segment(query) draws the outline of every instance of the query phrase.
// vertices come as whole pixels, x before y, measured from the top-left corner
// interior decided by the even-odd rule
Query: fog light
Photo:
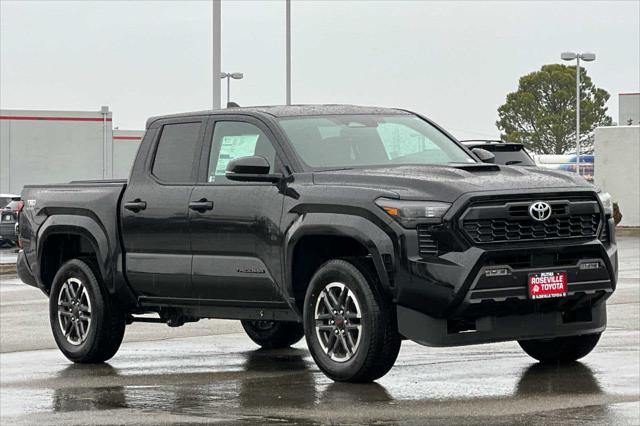
[[[489,269],[485,271],[485,275],[488,277],[502,276],[511,275],[510,269],[506,268],[492,268],[494,269]]]
[[[580,270],[588,270],[599,269],[602,267],[601,266],[600,262],[584,262],[586,263],[581,263],[579,267]]]

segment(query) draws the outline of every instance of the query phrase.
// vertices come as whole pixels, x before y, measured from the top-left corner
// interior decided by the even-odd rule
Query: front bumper
[[[404,260],[396,263],[393,281],[400,333],[405,337],[427,345],[438,346],[462,345],[507,340],[517,340],[554,337],[601,332],[606,327],[606,313],[605,302],[615,289],[618,269],[617,248],[614,238],[604,243],[598,239],[575,241],[542,241],[534,243],[513,243],[486,247],[470,246],[465,250],[448,252],[444,255],[425,257],[420,255],[416,232],[405,231],[401,239],[405,250]],[[565,297],[532,301],[528,295],[528,277],[529,273],[565,271],[568,279],[568,293]],[[613,220],[606,222],[613,236]]]
[[[606,306],[603,302],[595,306],[583,308],[572,315],[557,311],[532,313],[520,315],[496,316],[487,316],[465,321],[438,319],[405,307],[398,306],[397,311],[399,330],[404,337],[426,346],[455,346],[516,340],[541,339],[595,333],[601,333],[606,327]]]

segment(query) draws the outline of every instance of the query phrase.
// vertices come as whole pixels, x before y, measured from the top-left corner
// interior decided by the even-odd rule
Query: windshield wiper
[[[513,160],[505,162],[505,165],[513,165],[522,163],[522,161],[520,160]]]

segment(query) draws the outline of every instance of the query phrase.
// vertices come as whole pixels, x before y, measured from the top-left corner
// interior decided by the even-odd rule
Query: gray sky
[[[640,2],[470,2],[294,1],[292,6],[293,84],[293,103],[348,103],[401,107],[424,113],[461,138],[498,136],[496,108],[504,102],[506,94],[516,89],[519,76],[540,68],[542,64],[558,62],[561,50],[592,51],[598,55],[597,61],[586,65],[595,83],[613,95],[608,104],[610,115],[617,121],[617,93],[640,91]],[[159,114],[211,108],[211,4],[207,2],[142,1],[138,2],[61,1],[19,2],[0,0],[0,108],[8,109],[98,110],[101,105],[109,105],[114,112],[114,125],[122,128],[143,129],[146,117]],[[243,105],[279,104],[284,102],[284,2],[222,1],[222,70],[245,72],[245,80],[232,82],[232,99]]]

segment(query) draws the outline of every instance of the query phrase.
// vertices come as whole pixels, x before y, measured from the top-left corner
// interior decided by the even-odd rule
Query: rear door
[[[271,173],[282,173],[281,152],[270,130],[260,121],[252,117],[240,116],[223,116],[212,118],[203,151],[200,177],[191,196],[191,203],[209,203],[207,208],[189,210],[193,257],[193,270],[192,281],[203,305],[278,308],[288,306],[280,294],[278,283],[282,282],[281,249],[283,236],[279,228],[284,197],[278,184],[266,183],[229,181],[225,176],[226,165],[230,160],[245,156],[259,155],[265,157],[271,165]]]
[[[124,263],[129,283],[146,302],[188,303],[196,298],[191,283],[191,255],[188,206],[196,177],[206,118],[167,120],[158,125],[156,131],[146,132],[154,138],[153,144],[147,151],[146,162],[137,161],[121,203],[122,230],[126,256]]]

